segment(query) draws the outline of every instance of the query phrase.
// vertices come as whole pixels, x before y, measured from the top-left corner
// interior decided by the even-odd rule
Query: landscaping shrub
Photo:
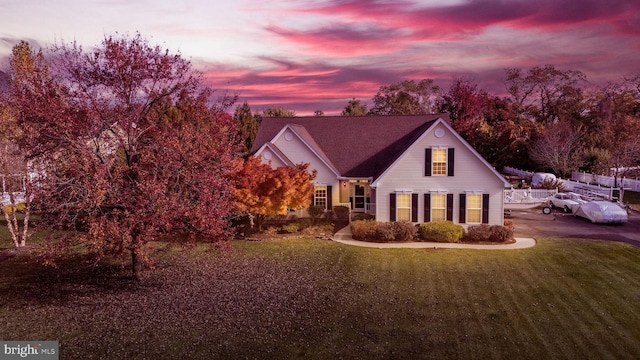
[[[353,239],[385,242],[396,241],[406,241],[415,239],[417,231],[416,227],[411,223],[406,221],[400,222],[379,222],[371,220],[356,220],[351,222],[351,228]]]
[[[478,242],[489,241],[491,234],[491,230],[489,225],[485,224],[475,225],[468,227],[466,232],[462,239],[465,242]]]
[[[23,212],[26,208],[26,204],[24,203],[19,203],[14,205],[17,212]],[[9,214],[11,214],[13,211],[11,205],[5,205],[4,207],[4,211]]]
[[[507,242],[513,238],[513,230],[505,226],[495,225],[490,226],[486,224],[470,226],[467,231],[462,240],[466,242]]]
[[[335,214],[333,210],[327,210],[326,212],[325,210],[324,217],[325,219],[330,222],[334,219],[335,215]]]
[[[359,240],[376,240],[376,230],[378,226],[377,222],[369,220],[360,220],[356,221],[351,221],[351,230],[353,238]]]
[[[312,206],[307,209],[308,213],[312,220],[312,223],[315,224],[317,220],[318,219],[324,214],[325,208],[321,206]]]
[[[374,220],[375,218],[375,216],[370,214],[360,213],[358,213],[352,217],[352,221],[365,220]]]
[[[295,221],[298,225],[299,229],[302,230],[312,226],[313,224],[313,220],[310,218],[305,218],[307,217],[303,218],[299,218]]]
[[[395,240],[398,241],[407,241],[415,239],[417,234],[417,229],[415,225],[410,222],[406,221],[395,222],[391,223]]]
[[[288,233],[295,233],[299,231],[300,229],[298,224],[296,223],[289,223],[291,224],[283,225],[282,228],[283,232]]]
[[[345,221],[349,219],[349,214],[350,210],[348,207],[342,206],[336,206],[332,208],[337,219],[341,221]]]
[[[269,235],[273,235],[277,234],[277,229],[274,227],[269,226],[266,230],[263,231],[264,234]]]
[[[450,221],[442,220],[438,221],[419,224],[419,233],[421,238],[426,241],[445,242],[458,242],[464,234],[464,229],[461,225],[455,224]]]
[[[324,225],[316,225],[302,230],[301,233],[304,235],[321,236],[319,235],[328,236],[332,235],[333,231],[333,227],[330,225],[326,224]]]
[[[495,225],[491,227],[491,234],[490,241],[495,242],[506,242],[512,239],[514,234],[513,230],[510,229],[504,226],[496,225]]]
[[[387,222],[382,223],[376,223],[377,225],[375,229],[375,239],[379,241],[384,242],[394,241],[395,239],[393,223]]]
[[[274,226],[279,226],[284,225],[287,221],[287,215],[282,214],[278,214],[276,215],[272,215],[266,218],[266,224],[268,224]]]

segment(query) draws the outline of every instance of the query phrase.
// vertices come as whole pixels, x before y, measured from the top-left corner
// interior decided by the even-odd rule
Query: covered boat
[[[588,219],[593,223],[625,223],[628,219],[628,215],[626,210],[616,203],[607,201],[591,201],[579,206],[574,215]]]

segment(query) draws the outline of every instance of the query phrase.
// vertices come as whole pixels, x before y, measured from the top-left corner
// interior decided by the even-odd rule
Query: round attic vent
[[[293,140],[293,135],[290,133],[286,133],[285,135],[285,139],[286,141],[290,141]]]
[[[439,128],[435,130],[435,136],[438,138],[444,137],[445,133],[444,129],[440,128]]]
[[[272,153],[268,151],[266,151],[263,155],[264,159],[269,160],[272,158]]]

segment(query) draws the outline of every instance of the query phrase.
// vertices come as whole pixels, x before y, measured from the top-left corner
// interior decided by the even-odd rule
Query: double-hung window
[[[432,176],[441,175],[447,175],[447,149],[443,148],[433,148],[432,151]]]
[[[396,221],[411,221],[411,193],[400,193],[396,194],[397,208],[397,214]]]
[[[430,195],[431,207],[431,221],[446,220],[447,200],[446,194],[442,193],[435,193]]]
[[[467,204],[467,223],[482,223],[482,207],[483,203],[482,202],[483,198],[482,194],[467,194],[466,198]]]

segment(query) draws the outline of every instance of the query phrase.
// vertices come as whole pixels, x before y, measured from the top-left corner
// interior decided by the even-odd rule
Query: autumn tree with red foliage
[[[274,169],[268,164],[262,163],[260,159],[252,156],[245,161],[241,161],[237,163],[238,168],[234,176],[235,190],[235,209],[240,212],[255,217],[258,228],[260,231],[266,216],[284,214],[290,209],[296,210],[309,207],[314,189],[313,180],[317,176],[317,171],[309,172],[309,164],[301,164],[291,167],[279,167]]]
[[[10,95],[11,105],[18,110],[17,122],[25,131],[19,142],[30,159],[44,165],[45,169],[36,189],[34,201],[41,216],[40,224],[51,229],[64,229],[63,237],[50,242],[49,249],[57,253],[65,251],[68,245],[81,242],[100,255],[131,253],[133,276],[138,278],[144,262],[148,242],[166,234],[184,234],[189,239],[199,238],[213,242],[230,238],[227,218],[233,199],[230,176],[239,145],[228,135],[236,133],[231,117],[222,111],[232,102],[227,98],[210,105],[211,91],[201,86],[201,79],[188,61],[157,46],[152,46],[138,34],[131,36],[107,36],[95,50],[88,52],[74,44],[53,47],[51,75],[36,71],[39,76],[27,76],[11,84]]]

